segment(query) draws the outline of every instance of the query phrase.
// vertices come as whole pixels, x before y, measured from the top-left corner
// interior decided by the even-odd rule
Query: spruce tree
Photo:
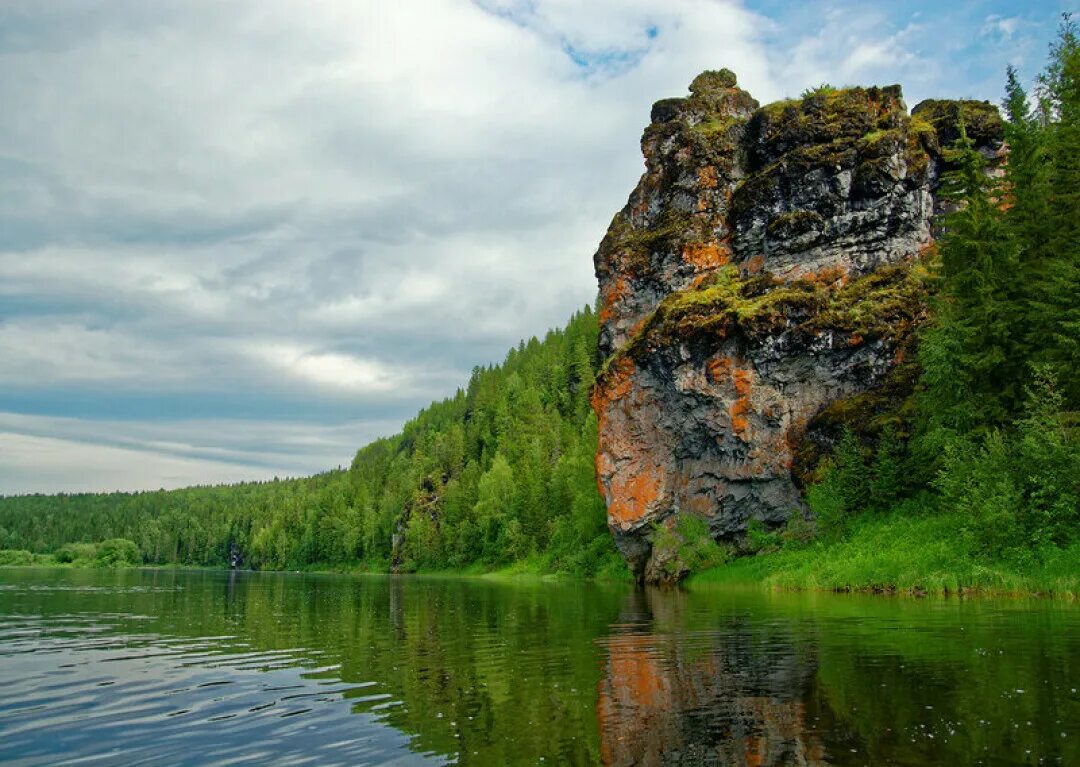
[[[977,152],[961,124],[958,143],[944,154],[952,169],[944,176],[942,193],[954,210],[945,220],[945,234],[939,245],[939,292],[935,309],[935,324],[924,340],[923,359],[929,396],[924,398],[924,407],[931,419],[960,432],[980,429],[1006,422],[1023,396],[1023,356],[1018,324],[1021,313],[1016,282],[1019,260],[1015,239],[1003,220],[1000,208],[1005,204],[1001,184],[987,173],[986,160]]]
[[[1057,41],[1051,46],[1050,61],[1040,80],[1041,110],[1046,120],[1049,173],[1047,212],[1044,222],[1050,254],[1040,280],[1042,299],[1039,315],[1046,334],[1034,341],[1040,344],[1040,360],[1050,364],[1063,389],[1068,407],[1080,407],[1080,337],[1080,303],[1076,300],[1080,285],[1080,40],[1075,23],[1067,13],[1063,18]]]

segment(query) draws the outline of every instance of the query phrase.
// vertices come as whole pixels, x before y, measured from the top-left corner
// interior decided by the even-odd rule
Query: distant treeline
[[[606,528],[605,508],[596,488],[593,466],[597,426],[588,401],[596,370],[597,319],[588,307],[573,316],[566,327],[511,349],[502,365],[475,368],[466,389],[421,411],[396,437],[377,440],[359,451],[350,468],[301,479],[141,493],[37,495],[0,498],[0,549],[24,549],[33,552],[75,552],[70,561],[94,560],[94,556],[68,545],[129,538],[145,563],[289,569],[313,568],[430,569],[492,568],[525,561],[531,569],[591,575],[603,571],[621,574],[623,567]]]

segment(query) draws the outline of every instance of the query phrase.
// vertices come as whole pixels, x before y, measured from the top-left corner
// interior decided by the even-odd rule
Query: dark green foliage
[[[58,561],[80,564],[173,564],[251,567],[265,569],[353,568],[414,570],[504,566],[525,560],[533,570],[620,575],[625,571],[606,527],[606,510],[597,490],[593,469],[597,426],[588,399],[595,376],[596,316],[587,308],[573,316],[565,330],[550,331],[543,341],[534,338],[510,350],[503,365],[475,368],[467,388],[425,409],[396,436],[378,440],[358,452],[348,471],[334,471],[304,479],[191,488],[169,492],[28,496],[0,499],[1,547],[55,553]]]
[[[880,510],[890,509],[899,499],[905,487],[903,472],[903,446],[897,435],[895,428],[891,424],[885,426],[879,439],[875,456],[870,471],[870,494],[874,507]]]
[[[663,568],[671,582],[677,582],[688,574],[719,566],[730,559],[731,552],[727,547],[716,542],[710,533],[708,523],[702,518],[691,513],[685,513],[675,516],[674,524],[660,523],[654,527],[652,542],[654,550],[664,551]]]
[[[750,519],[747,526],[745,546],[748,551],[755,554],[762,554],[771,553],[779,549],[782,544],[780,531],[767,532],[762,521],[758,519]]]
[[[968,518],[963,532],[974,552],[991,558],[1036,556],[1047,545],[1067,545],[1080,538],[1080,448],[1066,426],[1061,409],[1062,399],[1047,369],[1043,368],[1036,375],[1024,417],[1008,432],[994,431],[982,439],[958,438],[947,445],[945,464],[935,483],[941,494],[941,510]]]
[[[985,159],[972,147],[962,124],[957,145],[945,154],[956,167],[944,177],[942,195],[957,209],[945,219],[945,235],[939,243],[939,290],[934,310],[935,316],[923,344],[923,366],[929,390],[923,406],[937,426],[962,431],[1003,424],[1016,411],[1022,395],[1023,360],[1018,321],[1022,313],[1016,288],[1019,267],[1018,244],[999,208],[1002,192],[999,184],[987,175]]]
[[[938,100],[930,99],[919,103],[912,111],[913,116],[933,129],[937,144],[941,147],[948,147],[954,145],[960,137],[961,129],[975,144],[988,145],[1000,138],[1002,130],[1002,117],[994,105],[986,101],[964,100]]]
[[[106,567],[127,566],[140,564],[142,560],[138,547],[133,541],[123,538],[113,538],[101,542],[97,545],[96,558],[98,564]]]
[[[871,499],[872,477],[866,464],[861,445],[851,428],[845,427],[832,456],[823,473],[823,479],[808,490],[807,498],[821,531],[826,534],[840,534],[845,530],[851,517],[868,506]]]
[[[1071,409],[1080,408],[1080,328],[1080,303],[1076,300],[1080,285],[1080,128],[1080,41],[1075,23],[1067,14],[1063,20],[1058,40],[1051,50],[1051,61],[1040,81],[1038,114],[1041,130],[1034,141],[1043,144],[1046,179],[1036,178],[1039,184],[1029,193],[1043,200],[1035,207],[1040,218],[1033,229],[1040,235],[1032,247],[1032,260],[1038,267],[1032,271],[1031,287],[1027,292],[1035,321],[1030,333],[1034,359],[1050,365],[1061,383],[1066,405]],[[1025,190],[1021,187],[1016,190],[1018,198]]]
[[[1032,109],[1014,68],[1007,71],[1004,132],[1011,151],[1003,175],[988,173],[987,160],[973,148],[968,128],[983,131],[992,120],[983,107],[959,110],[954,145],[943,150],[947,168],[942,191],[950,206],[938,247],[932,315],[920,338],[921,389],[913,400],[916,413],[895,420],[915,423],[914,435],[907,444],[890,425],[879,431],[871,458],[853,432],[846,430],[807,498],[825,534],[848,534],[866,512],[934,512],[957,533],[947,542],[970,561],[988,566],[1005,560],[1024,570],[1080,542],[1080,434],[1076,427],[1080,405],[1080,126],[1080,51],[1075,24],[1066,15]],[[943,135],[948,133],[943,112],[932,104],[916,110]]]

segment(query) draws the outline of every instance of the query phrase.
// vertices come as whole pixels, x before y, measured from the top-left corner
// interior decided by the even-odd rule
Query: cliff
[[[646,169],[626,206],[615,217],[594,258],[601,302],[599,348],[605,361],[592,396],[599,423],[597,478],[616,542],[637,576],[653,582],[680,576],[676,552],[652,544],[658,525],[674,530],[680,515],[698,515],[716,540],[740,538],[753,518],[772,528],[806,512],[800,488],[833,435],[828,431],[839,419],[864,416],[868,401],[902,399],[911,386],[914,332],[925,315],[927,282],[921,260],[934,241],[933,219],[943,206],[936,195],[947,160],[942,148],[956,140],[961,123],[980,150],[997,165],[1003,156],[1002,127],[996,108],[985,102],[929,100],[908,114],[899,86],[820,90],[799,99],[760,106],[726,69],[697,76],[687,97],[656,102],[642,140]]]

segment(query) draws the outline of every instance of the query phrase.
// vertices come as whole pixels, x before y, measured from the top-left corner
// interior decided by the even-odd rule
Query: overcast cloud
[[[1004,64],[1012,60],[1034,76],[1065,3],[1048,0],[890,3],[687,0],[435,0],[302,2],[298,0],[0,0],[0,493],[153,488],[303,474],[348,463],[359,445],[395,431],[418,407],[465,384],[472,366],[498,361],[519,338],[541,334],[596,297],[590,255],[641,171],[638,139],[653,100],[682,93],[697,71],[728,66],[763,103],[821,83],[903,83],[910,106],[927,96],[999,98]]]

